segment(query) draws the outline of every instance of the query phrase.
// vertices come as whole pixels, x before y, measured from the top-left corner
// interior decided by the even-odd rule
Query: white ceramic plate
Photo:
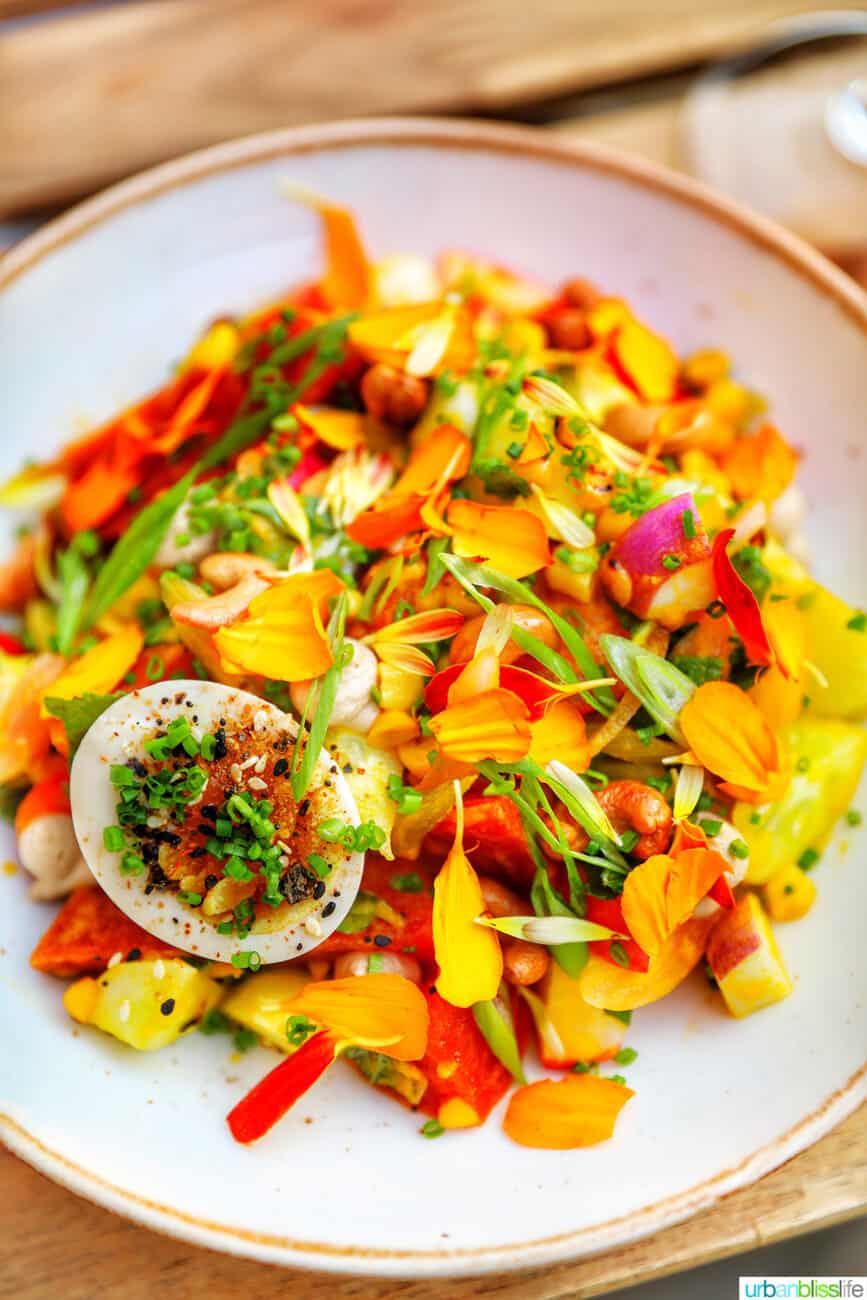
[[[52,912],[27,900],[24,877],[0,875],[0,1127],[14,1151],[73,1190],[142,1222],[205,1245],[292,1265],[372,1273],[442,1275],[535,1265],[620,1244],[687,1215],[769,1170],[828,1130],[863,1098],[867,1019],[862,921],[867,909],[867,837],[856,835],[846,856],[829,850],[816,872],[820,902],[805,920],[778,933],[797,986],[791,999],[742,1023],[719,1012],[699,976],[668,1000],[638,1013],[628,1039],[641,1053],[627,1074],[638,1094],[623,1113],[612,1142],[583,1152],[535,1152],[512,1145],[500,1132],[498,1112],[483,1129],[427,1142],[418,1136],[419,1119],[367,1088],[340,1064],[264,1142],[251,1150],[232,1143],[223,1116],[274,1058],[260,1049],[230,1062],[225,1041],[196,1035],[155,1056],[135,1054],[103,1035],[75,1029],[62,1009],[58,982],[30,971],[26,959]],[[781,232],[674,176],[530,131],[450,122],[379,121],[280,133],[222,147],[148,173],[79,208],[19,247],[0,272],[0,380],[4,419],[0,470],[6,471],[159,383],[203,322],[226,311],[248,308],[311,274],[317,263],[316,225],[311,215],[278,197],[277,182],[287,176],[356,209],[373,252],[461,247],[489,254],[553,282],[580,272],[628,298],[682,350],[717,342],[732,352],[741,374],[769,395],[786,435],[808,451],[804,474],[818,574],[844,595],[863,602],[867,569],[861,513],[867,492],[864,415],[867,405],[867,310],[856,290],[820,258]]]

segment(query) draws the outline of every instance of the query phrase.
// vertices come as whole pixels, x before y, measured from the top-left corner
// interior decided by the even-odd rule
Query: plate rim
[[[541,128],[462,119],[383,117],[277,129],[202,149],[144,171],[81,202],[19,242],[0,257],[0,295],[36,264],[128,208],[196,180],[273,158],[351,147],[382,146],[482,150],[529,157],[610,174],[638,187],[661,193],[723,226],[781,262],[835,304],[867,336],[867,294],[804,240],[701,183],[661,166],[603,146],[566,138]],[[46,1176],[86,1199],[150,1229],[202,1246],[288,1267],[306,1267],[334,1273],[425,1278],[469,1275],[527,1268],[596,1254],[671,1226],[714,1204],[720,1197],[757,1180],[819,1139],[867,1099],[867,1064],[787,1131],[750,1154],[741,1163],[670,1197],[606,1223],[532,1241],[446,1250],[393,1250],[298,1241],[199,1218],[118,1187],[56,1152],[10,1116],[0,1112],[0,1136],[9,1150]]]

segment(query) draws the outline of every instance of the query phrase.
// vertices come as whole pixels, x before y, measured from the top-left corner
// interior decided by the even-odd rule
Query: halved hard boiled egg
[[[343,921],[358,892],[365,856],[352,842],[359,819],[355,801],[335,760],[322,750],[303,799],[296,802],[290,779],[298,723],[272,704],[242,690],[208,681],[182,680],[154,684],[121,697],[94,722],[81,743],[71,768],[70,791],[73,820],[81,851],[99,885],[130,918],[151,933],[189,953],[215,961],[230,961],[235,954],[250,954],[236,963],[250,966],[287,960],[314,948]]]

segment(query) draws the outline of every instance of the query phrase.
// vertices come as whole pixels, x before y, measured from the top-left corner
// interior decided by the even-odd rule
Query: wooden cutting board
[[[528,1272],[448,1282],[386,1282],[288,1271],[212,1253],[151,1233],[72,1196],[8,1154],[0,1153],[0,1203],[3,1207],[3,1233],[0,1239],[0,1300],[40,1300],[59,1295],[65,1300],[210,1300],[242,1296],[266,1300],[444,1300],[578,1300],[696,1266],[852,1218],[867,1210],[867,1107],[863,1107],[820,1142],[750,1188],[737,1192],[685,1223],[629,1246],[581,1261]]]
[[[686,66],[750,40],[773,19],[814,8],[813,0],[717,0],[710,6],[686,0],[621,0],[601,7],[597,0],[546,0],[531,6],[524,0],[320,0],[315,6],[290,0],[137,0],[98,8],[77,7],[31,22],[0,24],[0,217],[77,197],[150,164],[215,141],[277,126],[384,112],[515,112],[517,107],[592,86]],[[52,7],[51,0],[0,0],[0,17]],[[838,0],[838,7],[860,8],[856,0]]]

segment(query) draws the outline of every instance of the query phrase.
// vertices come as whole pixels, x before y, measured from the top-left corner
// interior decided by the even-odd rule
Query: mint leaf
[[[70,757],[75,753],[83,737],[93,723],[109,706],[122,697],[122,691],[108,694],[95,694],[89,693],[70,699],[55,697],[47,697],[44,701],[47,712],[60,720],[63,724],[69,745]]]

